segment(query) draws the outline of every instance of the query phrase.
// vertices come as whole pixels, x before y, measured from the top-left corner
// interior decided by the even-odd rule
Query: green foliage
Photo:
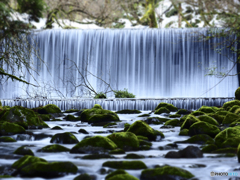
[[[115,98],[135,98],[135,94],[134,96],[131,92],[130,94],[126,88],[123,89],[125,90],[121,90],[115,91],[114,90]]]
[[[165,14],[167,16],[165,17],[170,17],[178,14],[178,10],[174,8],[172,9]]]
[[[102,93],[104,92],[99,92],[99,93],[95,95],[94,99],[106,99],[106,94]]]

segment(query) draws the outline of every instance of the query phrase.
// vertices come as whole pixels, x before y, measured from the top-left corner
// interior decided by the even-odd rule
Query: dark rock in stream
[[[179,152],[174,151],[170,151],[166,154],[165,158],[201,158],[203,157],[203,153],[202,152],[198,147],[192,146],[188,146],[182,150],[177,151]]]
[[[90,175],[86,173],[85,173],[83,174],[82,174],[74,178],[74,180],[95,180],[98,178],[94,175]]]
[[[41,139],[49,138],[50,137],[51,139],[52,135],[46,134],[34,134],[33,137],[34,135],[34,140],[43,140]]]
[[[28,148],[28,146],[24,146],[26,145],[22,146],[18,148],[13,152],[14,154],[23,155],[29,155],[34,156],[34,154],[31,149]]]
[[[67,132],[63,133],[59,133],[54,135],[50,141],[51,143],[55,143],[68,144],[75,144],[79,142],[75,136],[71,133],[70,132]]]
[[[90,134],[84,129],[79,129],[79,131],[77,132],[84,134]]]

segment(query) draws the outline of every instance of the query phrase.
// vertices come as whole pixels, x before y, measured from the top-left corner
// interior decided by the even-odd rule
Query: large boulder
[[[192,115],[188,115],[187,117],[181,126],[181,130],[184,129],[189,129],[191,125],[192,125],[197,122],[200,122],[200,120],[194,116]]]
[[[29,155],[34,156],[34,153],[30,150],[32,149],[30,149],[26,146],[22,146],[18,148],[12,153],[14,154],[25,155]]]
[[[139,135],[143,136],[148,137],[149,140],[156,140],[158,134],[159,135],[163,138],[164,136],[162,133],[153,129],[146,123],[142,121],[138,120],[139,121],[135,121],[128,129],[127,132],[131,132],[135,134],[135,135]]]
[[[157,107],[156,106],[155,111],[158,109],[163,107],[167,109],[172,112],[174,112],[178,111],[178,108],[171,104],[162,102],[160,103],[159,103]]]
[[[216,135],[215,139],[215,143],[218,147],[222,147],[222,144],[228,139],[234,138],[236,137],[240,137],[240,126],[236,126],[234,127],[230,127],[225,129]]]
[[[138,149],[139,145],[139,141],[137,136],[133,133],[129,132],[117,132],[119,133],[114,133],[106,137],[112,140],[118,147],[119,148],[126,150],[134,150]]]
[[[49,104],[47,105],[42,107],[34,108],[33,110],[39,113],[40,114],[50,114],[61,113],[61,111],[59,107],[53,104]]]
[[[214,142],[213,137],[212,139],[209,135],[203,134],[199,134],[195,135],[186,140],[182,141],[178,141],[174,143],[183,143],[198,144],[214,144]]]
[[[125,171],[121,169],[119,169],[117,170],[113,172],[112,172],[105,177],[106,180],[139,180],[139,179],[129,174]]]
[[[160,167],[152,169],[147,169],[142,171],[140,178],[140,180],[168,180],[185,179],[189,179],[194,177],[194,175],[190,173],[190,172],[180,168],[171,166],[162,166],[164,167]]]
[[[75,144],[79,142],[75,136],[71,133],[70,132],[67,132],[63,133],[58,133],[54,135],[50,141],[51,143],[55,143],[68,144]]]
[[[238,100],[231,100],[233,101],[229,101],[225,103],[224,103],[222,107],[226,110],[230,110],[234,105],[236,105],[240,106],[240,101]]]
[[[86,122],[92,123],[103,122],[114,121],[118,121],[120,120],[117,114],[113,112],[108,110],[104,110],[99,104],[95,104],[93,108],[92,109],[88,109],[84,110],[81,114],[81,121]]]
[[[214,138],[220,131],[220,130],[217,126],[210,124],[206,122],[197,122],[192,125],[191,126],[189,129],[189,135],[192,136],[199,134],[206,134]]]
[[[38,150],[38,152],[68,152],[71,150],[63,146],[56,144],[53,145],[48,145]]]
[[[223,121],[222,120],[222,124],[228,124],[228,125],[235,121],[240,120],[240,116],[236,114],[229,112],[225,117]]]
[[[0,135],[10,135],[17,134],[21,134],[26,132],[24,128],[21,126],[17,124],[6,122],[2,122],[4,123],[0,124]]]
[[[203,106],[197,110],[205,113],[212,113],[216,112],[216,109],[213,107],[206,106]]]
[[[0,120],[5,121],[17,124],[25,128],[25,129],[38,128],[48,128],[48,125],[42,120],[41,116],[40,116],[32,110],[19,106],[14,106],[14,107],[6,109],[2,112],[1,111],[1,116]]]
[[[99,153],[108,152],[110,150],[116,149],[117,147],[117,146],[113,141],[106,137],[100,136],[94,136],[92,137],[91,137],[84,139],[74,146],[70,151],[70,153]]]
[[[170,151],[166,154],[165,158],[201,158],[203,157],[203,153],[202,152],[199,148],[200,147],[191,146],[187,146],[187,147],[183,149],[178,151],[179,152],[174,151]]]
[[[107,161],[105,162],[104,162],[102,166],[118,169],[127,169],[132,170],[145,169],[148,167],[141,161]]]
[[[201,121],[206,122],[213,125],[218,126],[219,126],[219,123],[213,118],[207,115],[202,115],[204,116],[200,116],[197,118]]]

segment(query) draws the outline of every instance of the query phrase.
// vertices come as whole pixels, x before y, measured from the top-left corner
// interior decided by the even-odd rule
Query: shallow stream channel
[[[181,178],[177,176],[172,176],[172,179],[197,179],[202,180],[219,179],[240,179],[240,165],[236,154],[218,153],[203,153],[201,151],[203,144],[197,144],[178,142],[179,141],[185,141],[191,137],[187,135],[179,135],[180,131],[180,126],[163,125],[165,123],[156,123],[154,120],[150,121],[146,120],[152,117],[167,118],[180,120],[181,117],[170,118],[164,114],[159,115],[149,111],[143,111],[137,114],[118,114],[120,121],[106,127],[100,126],[94,126],[86,122],[80,120],[74,121],[69,121],[64,118],[68,115],[73,115],[78,118],[76,112],[66,113],[62,110],[61,116],[56,118],[60,121],[44,121],[48,124],[49,128],[37,129],[31,129],[27,130],[27,134],[8,135],[17,141],[15,142],[0,142],[0,174],[10,175],[13,171],[11,167],[13,163],[20,159],[24,155],[15,154],[14,151],[18,148],[22,146],[32,151],[35,157],[42,158],[49,162],[70,162],[77,166],[77,173],[70,173],[57,177],[28,177],[17,175],[9,179],[22,180],[40,180],[45,179],[72,180],[82,174],[86,173],[90,176],[92,180],[104,180],[108,174],[117,169],[103,164],[108,161],[141,161],[145,164],[147,168],[141,169],[133,169],[129,168],[125,169],[127,173],[139,179],[149,179],[141,177],[141,174],[144,169],[152,169],[167,165],[183,169],[191,173],[195,177],[189,178]],[[115,132],[123,132],[126,127],[125,123],[131,124],[140,120],[146,121],[149,126],[155,130],[161,131],[165,137],[158,135],[156,139],[151,141],[145,140],[146,144],[145,148],[138,150],[131,149],[123,151],[107,153],[103,151],[99,157],[87,157],[90,153],[83,152],[81,153],[72,153],[68,152],[78,143],[69,144],[61,143],[50,143],[53,136],[59,133],[70,132],[76,137],[79,142],[87,138],[95,136],[101,136],[105,137],[110,135]],[[40,151],[43,147],[54,144],[58,144],[69,149],[68,151],[60,152],[46,152]],[[165,157],[168,152],[173,151],[177,152],[189,146],[193,146],[198,148],[186,150],[187,155],[180,157],[174,153]],[[189,152],[193,154],[191,158],[187,157]],[[216,173],[212,177],[211,172]],[[172,115],[177,112],[171,112]],[[55,129],[56,126],[61,128]],[[144,117],[138,117],[142,115]]]

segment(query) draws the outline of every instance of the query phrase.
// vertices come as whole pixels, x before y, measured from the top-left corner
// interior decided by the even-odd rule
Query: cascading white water
[[[217,51],[211,46],[224,40],[222,38],[209,40],[204,42],[199,39],[199,33],[207,35],[208,29],[164,29],[112,30],[109,29],[105,30],[46,30],[35,33],[34,39],[41,58],[46,63],[43,63],[35,56],[33,64],[39,75],[33,72],[33,76],[26,74],[27,80],[34,84],[39,84],[41,87],[36,88],[32,86],[27,86],[20,83],[10,81],[3,85],[0,94],[0,99],[34,96],[45,96],[49,98],[55,98],[60,96],[68,98],[82,96],[84,92],[81,87],[76,87],[81,84],[81,73],[98,92],[104,90],[103,82],[92,75],[94,75],[110,83],[113,88],[119,90],[126,88],[139,98],[178,97],[198,97],[218,83],[221,79],[209,76],[205,76],[207,72],[205,68],[210,68],[216,66],[218,71],[223,68],[230,69],[234,64],[227,58],[236,59],[235,54],[232,54],[228,49],[224,49],[220,55]],[[235,91],[238,86],[238,76],[231,76],[226,78],[218,85],[210,91],[202,95],[205,97],[233,97]],[[231,74],[236,74],[237,66],[232,70]],[[33,77],[37,79],[37,83],[33,79]]]

